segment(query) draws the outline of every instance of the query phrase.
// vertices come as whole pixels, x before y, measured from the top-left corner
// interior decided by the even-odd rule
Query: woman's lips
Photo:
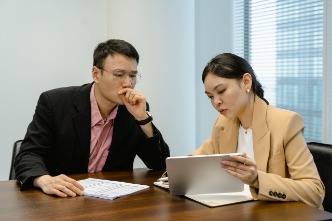
[[[220,109],[219,112],[221,114],[225,114],[227,110],[228,109]]]

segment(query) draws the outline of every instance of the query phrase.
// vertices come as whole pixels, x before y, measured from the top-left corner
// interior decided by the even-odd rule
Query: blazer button
[[[273,191],[269,191],[269,195],[272,196],[273,196]]]
[[[287,198],[286,197],[285,193],[284,195],[283,193],[281,197],[283,198],[281,199],[283,199]]]
[[[277,194],[278,198],[281,198],[283,196],[281,195],[283,194],[279,193]]]
[[[273,196],[277,197],[278,193],[277,192],[273,192]]]

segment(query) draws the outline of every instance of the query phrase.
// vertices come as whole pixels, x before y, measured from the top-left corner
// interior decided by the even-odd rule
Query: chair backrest
[[[10,170],[9,176],[9,180],[15,180],[16,178],[14,167],[15,158],[18,153],[19,152],[22,140],[18,140],[16,141],[15,142],[13,146],[12,157],[12,158]]]
[[[319,143],[313,142],[309,142],[308,147],[313,157],[322,181],[324,183],[326,192],[325,193],[325,197],[323,202],[324,210],[329,211],[327,212],[332,212],[332,145],[328,144]]]

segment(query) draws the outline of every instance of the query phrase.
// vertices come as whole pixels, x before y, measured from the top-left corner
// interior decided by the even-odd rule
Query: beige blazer
[[[318,207],[322,209],[322,203],[325,193],[325,188],[321,180],[314,162],[303,135],[304,124],[302,118],[297,113],[290,111],[281,109],[268,105],[259,97],[255,96],[252,126],[254,157],[257,165],[259,185],[259,189],[251,188],[251,193],[254,199],[259,200],[263,200],[300,201],[312,206]],[[192,155],[230,153],[237,151],[238,133],[240,123],[238,119],[228,119],[220,114],[214,124],[211,137],[202,144]]]

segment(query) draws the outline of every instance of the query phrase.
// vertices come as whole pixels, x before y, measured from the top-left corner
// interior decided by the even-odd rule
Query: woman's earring
[[[250,93],[250,89],[248,89],[250,88],[246,89],[246,93],[249,94]]]

